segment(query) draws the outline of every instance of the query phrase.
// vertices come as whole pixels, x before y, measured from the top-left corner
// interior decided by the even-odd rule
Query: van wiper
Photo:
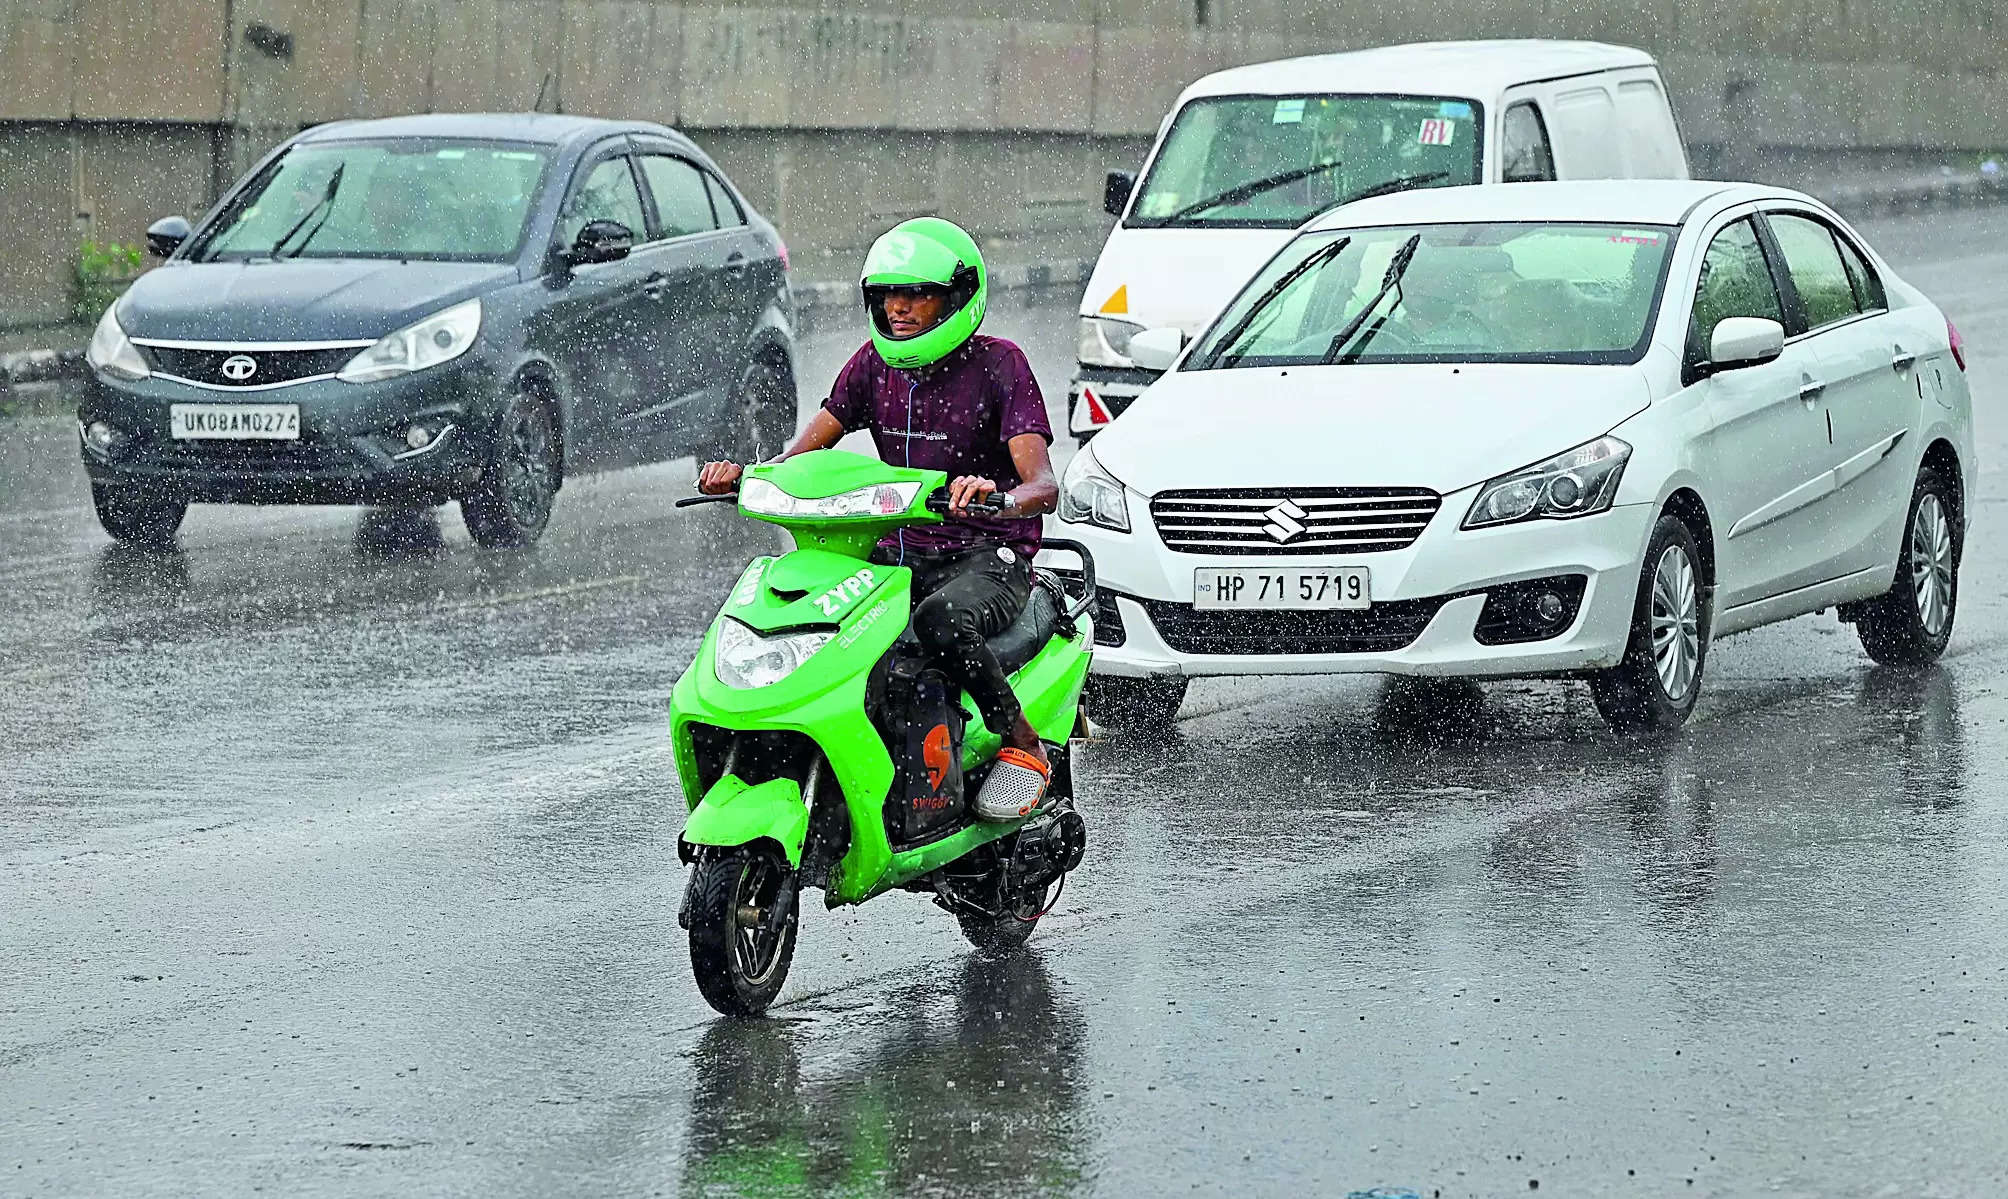
[[[1432,184],[1450,178],[1447,171],[1436,171],[1390,179],[1363,189],[1339,201],[1331,207],[1336,207]]]
[[[1140,226],[1153,228],[1166,226],[1212,208],[1243,201],[1264,193],[1310,177],[1336,169],[1343,164],[1337,160],[1332,160],[1290,170],[1245,183],[1182,207],[1170,214]]]
[[[1331,364],[1337,360],[1346,344],[1361,328],[1383,299],[1398,288],[1401,278],[1419,246],[1421,234],[1418,232],[1410,237],[1392,256],[1379,291],[1339,332],[1331,341],[1322,360],[1323,364]],[[1384,316],[1363,339],[1347,361],[1356,360],[1358,351],[1364,348],[1385,322]]]
[[[1242,317],[1218,343],[1230,352],[1216,351],[1208,357],[1207,368],[1217,363],[1235,364],[1246,352],[1231,349],[1248,330],[1257,316],[1275,300],[1278,295],[1304,274],[1330,261],[1345,250],[1351,239],[1346,235],[1312,253],[1277,279],[1249,308]]]
[[[294,248],[292,256],[296,257],[320,230],[331,213],[332,203],[341,184],[346,164],[342,162],[337,164],[331,174],[321,199],[274,243],[270,253],[274,259],[278,259],[287,243],[318,215],[322,218]]]

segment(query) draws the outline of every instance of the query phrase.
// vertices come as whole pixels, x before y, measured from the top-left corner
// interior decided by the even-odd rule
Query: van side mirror
[[[1106,175],[1104,194],[1104,210],[1108,215],[1120,217],[1127,208],[1136,183],[1136,177],[1133,172],[1121,171],[1111,171]]]
[[[177,215],[160,219],[149,226],[146,232],[147,250],[155,256],[162,258],[170,257],[191,235],[191,225],[185,217]]]
[[[1729,317],[1717,322],[1711,334],[1709,354],[1705,367],[1706,373],[1711,374],[1767,363],[1781,357],[1784,346],[1784,327],[1776,320],[1753,317]]]
[[[587,223],[580,231],[571,247],[564,256],[567,265],[580,266],[617,261],[628,256],[634,246],[634,233],[621,222],[609,220],[595,220]]]
[[[1137,368],[1161,373],[1169,371],[1177,361],[1185,346],[1185,335],[1178,328],[1162,327],[1145,330],[1134,335],[1128,343],[1127,355]]]

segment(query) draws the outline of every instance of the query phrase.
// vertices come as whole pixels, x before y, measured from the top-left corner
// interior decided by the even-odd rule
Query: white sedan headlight
[[[1145,327],[1133,322],[1097,316],[1081,316],[1079,320],[1077,336],[1077,357],[1081,365],[1117,368],[1128,368],[1134,365],[1126,353],[1131,338]]]
[[[1101,468],[1091,448],[1083,448],[1070,462],[1063,480],[1058,515],[1063,522],[1092,524],[1120,532],[1130,531],[1126,493],[1123,485]]]
[[[772,482],[764,479],[747,479],[740,488],[740,504],[745,511],[761,515],[784,517],[846,517],[891,516],[906,512],[917,497],[922,485],[918,482],[878,484],[833,496],[816,499],[805,499],[788,493]]]
[[[714,650],[715,671],[720,681],[728,686],[741,689],[754,689],[772,685],[791,675],[815,653],[829,644],[836,635],[833,631],[789,632],[765,636],[739,621],[727,617],[720,624]]]
[[[119,379],[136,380],[148,378],[151,372],[145,360],[131,341],[115,317],[116,304],[107,308],[96,328],[86,350],[86,361],[95,370]]]
[[[388,335],[355,356],[337,375],[340,380],[355,383],[369,382],[432,368],[461,356],[472,346],[481,326],[482,310],[480,300],[474,299],[451,307]]]
[[[1533,519],[1567,519],[1605,511],[1611,506],[1632,447],[1618,438],[1606,436],[1524,469],[1488,482],[1476,497],[1462,527],[1473,529]]]

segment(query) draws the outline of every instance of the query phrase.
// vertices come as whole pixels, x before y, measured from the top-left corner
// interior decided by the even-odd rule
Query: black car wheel
[[[745,465],[765,461],[784,448],[796,429],[797,390],[792,372],[784,363],[763,357],[751,363],[734,389],[726,425],[717,438],[716,451],[728,459]]]
[[[155,499],[127,490],[92,484],[92,498],[100,523],[107,533],[119,542],[139,546],[158,547],[172,544],[188,507],[186,502]]]
[[[540,395],[523,389],[512,396],[503,417],[495,451],[475,491],[461,499],[462,515],[471,536],[479,545],[489,548],[519,547],[533,543],[541,535],[551,516],[560,479],[558,442],[552,406]]]

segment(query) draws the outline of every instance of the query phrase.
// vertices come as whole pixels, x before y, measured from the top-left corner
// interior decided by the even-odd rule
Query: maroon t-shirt
[[[849,431],[870,429],[881,458],[888,464],[946,471],[951,478],[968,474],[993,479],[1005,491],[1022,484],[1007,443],[1020,435],[1037,434],[1051,444],[1052,434],[1043,398],[1025,354],[1011,341],[978,335],[928,371],[908,373],[887,366],[870,343],[864,345],[841,370],[823,407]],[[1005,544],[1029,559],[1041,545],[1040,517],[1005,519],[975,518],[910,528],[883,543],[936,554]]]

